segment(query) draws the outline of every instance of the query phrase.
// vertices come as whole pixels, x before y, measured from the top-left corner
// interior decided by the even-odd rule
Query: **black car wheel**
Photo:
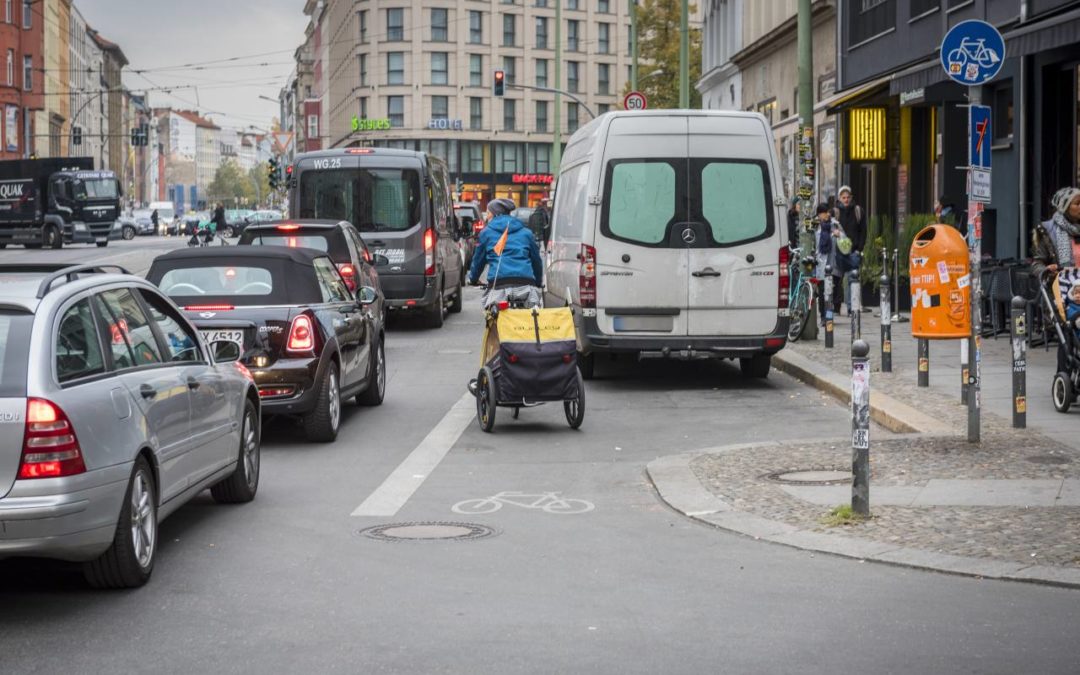
[[[136,235],[136,231],[134,227],[129,226],[125,226],[122,230],[122,239],[129,241],[134,239]]]
[[[384,400],[386,380],[385,359],[384,340],[380,338],[374,351],[374,356],[369,366],[369,381],[367,389],[356,397],[357,403],[366,406],[379,406]]]
[[[251,400],[245,400],[238,460],[235,472],[227,478],[211,487],[211,495],[218,503],[245,503],[253,500],[258,488],[260,464],[260,426],[256,409]]]
[[[460,313],[463,308],[463,297],[464,279],[460,280],[455,294],[448,309],[450,313]]]
[[[445,317],[445,298],[443,294],[443,289],[440,284],[437,290],[435,300],[427,310],[425,316],[426,325],[431,328],[440,328],[443,326]]]
[[[333,442],[336,438],[339,430],[341,414],[341,404],[337,364],[330,363],[319,385],[319,389],[315,407],[312,411],[303,417],[303,423],[305,434],[309,441],[318,442]]]

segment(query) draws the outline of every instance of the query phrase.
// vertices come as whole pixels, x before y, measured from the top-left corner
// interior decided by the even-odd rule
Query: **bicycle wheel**
[[[811,305],[811,285],[807,282],[800,282],[790,308],[790,320],[788,334],[788,339],[793,342],[798,340],[805,325],[810,315]]]
[[[478,498],[462,501],[452,506],[452,511],[464,515],[475,515],[492,513],[502,508],[502,503],[494,499],[484,498]]]
[[[546,504],[542,508],[546,513],[557,514],[576,514],[588,512],[594,509],[595,505],[585,500],[569,498],[567,499],[559,499]]]
[[[567,422],[571,429],[579,429],[585,417],[585,394],[584,379],[579,368],[577,371],[577,378],[579,393],[577,398],[564,401],[564,411]]]
[[[480,370],[477,380],[477,420],[483,432],[490,432],[494,426],[497,404],[494,384],[491,369],[485,367]]]

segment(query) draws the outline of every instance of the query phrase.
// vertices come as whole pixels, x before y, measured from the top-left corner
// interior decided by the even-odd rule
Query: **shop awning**
[[[818,102],[814,109],[815,113],[825,110],[831,114],[844,107],[849,103],[883,91],[889,82],[891,75],[886,75],[856,86],[839,92],[828,98]]]
[[[939,59],[935,55],[933,59],[922,62],[893,74],[890,83],[890,95],[895,95],[921,88],[926,88],[948,79]]]
[[[1028,24],[1017,28],[1004,34],[1007,58],[1023,56],[1075,44],[1080,41],[1080,8]]]

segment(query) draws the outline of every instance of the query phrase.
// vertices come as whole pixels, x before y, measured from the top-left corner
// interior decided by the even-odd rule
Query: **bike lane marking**
[[[476,416],[475,397],[466,392],[418,445],[367,499],[352,512],[350,516],[366,516],[393,517],[401,509],[440,463]]]

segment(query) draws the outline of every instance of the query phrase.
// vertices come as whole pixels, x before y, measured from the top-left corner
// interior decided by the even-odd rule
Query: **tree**
[[[248,180],[252,187],[256,204],[265,205],[269,203],[269,198],[271,191],[269,183],[268,167],[268,163],[262,162],[251,169],[248,176]]]
[[[246,200],[254,203],[255,195],[255,187],[234,160],[228,159],[220,165],[208,190],[208,195],[212,201],[220,201],[230,206],[234,205],[239,200]]]
[[[649,108],[674,109],[679,107],[679,94],[680,0],[643,0],[635,9],[637,16],[639,65],[638,72],[638,89],[646,94]],[[690,26],[689,31],[689,97],[691,109],[701,108],[701,96],[694,85],[701,78],[702,41],[701,30]],[[630,92],[630,82],[626,83],[623,94]],[[695,6],[690,4],[689,15],[694,16]]]

